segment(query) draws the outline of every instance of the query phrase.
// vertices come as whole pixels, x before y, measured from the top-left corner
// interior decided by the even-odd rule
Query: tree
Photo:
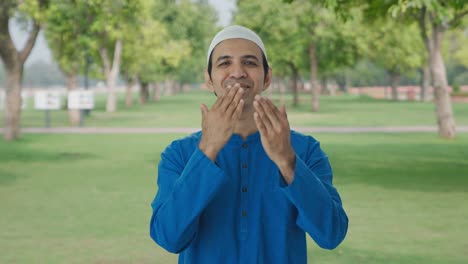
[[[123,39],[126,34],[138,26],[138,18],[140,14],[144,9],[143,0],[115,0],[117,1],[103,0],[88,1],[82,0],[86,3],[91,20],[89,22],[89,34],[92,40],[90,43],[91,50],[98,51],[101,66],[102,66],[108,90],[108,94],[106,106],[106,112],[113,112],[117,110],[115,87],[120,70],[121,57],[124,44]]]
[[[182,59],[190,54],[190,48],[187,40],[177,40],[171,39],[170,35],[165,25],[148,15],[147,19],[141,22],[141,27],[135,29],[124,37],[126,40],[127,46],[123,53],[122,62],[122,71],[131,83],[137,80],[141,82],[140,103],[146,103],[149,99],[149,84],[163,80],[168,68],[174,68],[181,64]],[[131,92],[127,92],[127,95],[130,96]]]
[[[69,92],[78,89],[77,84],[78,76],[83,67],[90,48],[90,41],[88,33],[90,29],[88,27],[90,19],[87,11],[88,7],[84,1],[58,0],[51,0],[49,7],[49,13],[47,17],[47,23],[45,29],[46,36],[48,43],[53,55],[66,79],[66,87]],[[80,110],[76,109],[68,109],[69,121],[70,125],[74,126],[78,126],[80,122]]]
[[[8,141],[17,139],[20,135],[21,96],[21,85],[22,81],[24,64],[30,53],[34,45],[40,29],[43,11],[47,8],[48,0],[28,0],[22,1],[8,0],[0,1],[0,56],[3,62],[4,67],[6,71],[6,105],[4,113],[4,139]],[[17,14],[31,27],[29,35],[23,48],[18,51],[13,42],[9,30],[9,21]]]
[[[391,19],[383,18],[373,22],[369,27],[368,41],[369,45],[368,52],[368,56],[378,65],[385,69],[389,73],[392,92],[392,100],[398,100],[398,93],[397,89],[401,76],[412,72],[422,64],[423,57],[420,51],[423,45],[418,35],[418,30],[416,24],[406,25],[397,22]]]
[[[269,1],[239,1],[239,11],[235,18],[238,23],[246,25],[257,31],[264,40],[270,52],[270,57],[275,68],[275,72],[283,73],[288,72],[292,77],[292,90],[295,95],[294,104],[298,102],[296,83],[299,75],[309,69],[312,91],[311,111],[319,111],[320,106],[319,101],[320,95],[319,76],[325,77],[345,68],[354,65],[360,55],[358,39],[352,27],[352,20],[346,23],[342,22],[337,22],[334,13],[329,10],[319,1],[309,1],[303,0],[289,1],[271,0]]]
[[[443,138],[451,139],[455,137],[456,132],[456,128],[451,101],[448,90],[446,70],[441,50],[444,34],[449,29],[458,26],[462,18],[468,14],[468,2],[463,0],[446,1],[434,0],[407,0],[403,1],[399,0],[382,1],[376,0],[366,1],[360,0],[350,1],[346,1],[327,0],[327,4],[341,14],[345,14],[351,5],[362,5],[370,16],[380,16],[383,14],[390,14],[395,18],[405,19],[408,22],[418,22],[422,38],[424,41],[429,59],[430,68],[434,89],[436,112],[439,134]]]
[[[155,5],[153,9],[153,17],[167,27],[168,31],[168,39],[178,43],[186,43],[183,51],[186,55],[181,57],[180,62],[176,64],[172,63],[166,63],[163,74],[166,79],[177,80],[181,85],[188,83],[199,82],[203,80],[203,72],[206,68],[206,50],[211,39],[218,29],[216,25],[217,17],[216,11],[213,8],[207,1],[192,1],[186,0],[178,1],[160,0],[159,5]]]
[[[270,67],[274,68],[273,75],[283,77],[290,76],[290,87],[293,93],[293,106],[297,106],[299,101],[297,84],[299,77],[301,71],[307,67],[307,58],[302,55],[307,53],[307,46],[308,38],[300,33],[298,17],[302,14],[302,9],[297,5],[289,5],[277,0],[269,0],[267,1],[239,1],[238,10],[235,16],[235,20],[237,24],[245,26],[257,32],[264,42],[268,53],[268,60]]]
[[[421,31],[427,35],[426,48],[430,58],[430,66],[435,95],[436,112],[439,130],[439,136],[450,139],[455,137],[456,131],[456,127],[451,100],[448,89],[445,64],[442,55],[442,43],[445,31],[458,25],[462,17],[468,14],[468,2],[459,0],[457,1],[442,1],[432,0],[428,1],[418,0],[409,0],[396,3],[389,8],[389,12],[395,17],[413,12],[419,12],[422,18],[428,18],[428,23],[424,22],[420,23]]]

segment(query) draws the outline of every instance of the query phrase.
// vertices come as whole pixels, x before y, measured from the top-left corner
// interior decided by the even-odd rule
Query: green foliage
[[[451,20],[460,18],[458,16],[467,11],[468,11],[468,5],[467,1],[461,0],[450,1],[428,0],[411,0],[399,1],[393,0],[391,5],[388,9],[389,13],[394,17],[415,11],[424,9],[431,14],[433,22],[440,24],[448,24]],[[457,24],[459,22],[454,20],[452,26]]]
[[[273,69],[274,75],[284,76],[291,73],[291,67],[300,70],[305,68],[308,60],[308,43],[311,35],[305,34],[300,29],[298,18],[303,14],[303,10],[296,4],[286,4],[277,0],[261,1],[246,1],[240,2],[235,18],[236,24],[245,26],[257,32],[262,39],[266,47],[269,64]]]
[[[47,18],[47,26],[45,32],[48,43],[54,57],[63,72],[67,74],[77,74],[82,68],[85,57],[91,48],[90,44],[91,40],[89,34],[89,26],[88,22],[90,18],[87,14],[88,8],[85,2],[81,1],[65,1],[53,0],[50,5]]]
[[[379,65],[388,71],[398,75],[411,73],[422,64],[425,52],[423,44],[421,40],[417,26],[415,24],[405,25],[391,19],[384,19],[382,20],[375,21],[369,26],[368,45],[368,56]]]
[[[345,22],[337,20],[333,12],[326,8],[321,3],[312,1],[292,1],[288,3],[278,0],[271,0],[267,1],[241,1],[235,19],[237,23],[251,28],[261,36],[270,54],[269,59],[276,75],[284,76],[291,73],[291,67],[297,69],[308,77],[310,64],[309,57],[309,46],[313,43],[315,44],[318,61],[319,74],[328,75],[347,67],[353,66],[361,55],[363,46],[360,40],[356,24],[358,17]]]
[[[195,1],[184,0],[180,1],[160,1],[153,7],[152,11],[153,17],[164,24],[168,29],[169,39],[171,39],[176,43],[182,43],[180,51],[174,50],[174,55],[180,55],[180,60],[178,64],[166,64],[166,74],[182,82],[194,82],[203,80],[203,72],[206,68],[206,52],[210,41],[219,28],[216,26],[217,18],[216,10],[205,1]]]

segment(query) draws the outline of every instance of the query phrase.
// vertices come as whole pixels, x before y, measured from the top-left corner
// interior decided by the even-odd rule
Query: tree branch
[[[17,53],[16,47],[15,47],[9,32],[9,28],[8,24],[10,17],[9,11],[13,7],[13,3],[8,1],[0,3],[0,57],[3,61],[7,69],[13,67]]]
[[[112,74],[116,77],[119,73],[120,62],[122,50],[122,42],[119,38],[116,42],[114,52],[113,62],[112,67]]]
[[[39,32],[40,30],[40,25],[35,21],[34,20],[33,29],[30,34],[23,49],[19,52],[19,59],[21,64],[23,64],[29,55],[32,49],[33,48]]]
[[[463,11],[456,15],[455,16],[448,24],[451,25],[453,25],[459,22],[459,19],[460,21],[462,17],[468,14],[468,8],[467,10]]]
[[[99,53],[102,59],[104,65],[104,69],[106,77],[107,78],[109,76],[111,68],[109,59],[108,57],[106,48],[102,47],[99,49]]]

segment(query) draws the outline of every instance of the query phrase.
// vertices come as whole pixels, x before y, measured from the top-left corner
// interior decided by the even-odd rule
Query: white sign
[[[0,91],[0,110],[4,110],[7,104],[7,100],[5,91]],[[27,105],[27,93],[23,91],[21,93],[21,98],[22,102],[21,109],[26,109]]]
[[[35,94],[34,99],[34,103],[35,109],[42,110],[59,110],[61,106],[61,98],[59,93],[58,92],[46,91],[36,91]]]
[[[71,109],[93,109],[94,107],[94,95],[92,91],[89,91],[82,90],[78,91],[70,91],[68,94],[68,108]]]

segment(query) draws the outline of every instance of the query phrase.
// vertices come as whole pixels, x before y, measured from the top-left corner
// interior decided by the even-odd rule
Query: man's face
[[[234,86],[237,82],[244,90],[243,98],[244,102],[244,107],[251,107],[256,94],[259,94],[269,86],[271,78],[271,69],[265,78],[263,67],[262,56],[262,50],[253,42],[243,39],[229,39],[221,42],[214,48],[211,58],[212,66],[211,78],[206,71],[205,76],[206,83],[209,89],[219,95],[225,94],[229,86]]]

